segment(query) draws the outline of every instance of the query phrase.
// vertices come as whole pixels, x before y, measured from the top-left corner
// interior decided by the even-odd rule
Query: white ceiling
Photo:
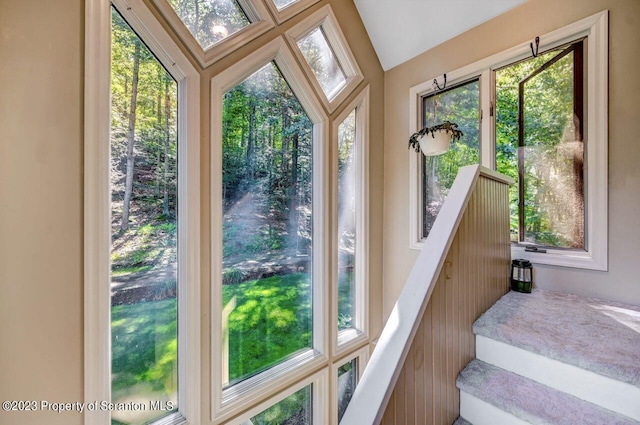
[[[527,0],[354,0],[358,10],[384,70],[392,68],[455,36],[468,30],[526,1]]]

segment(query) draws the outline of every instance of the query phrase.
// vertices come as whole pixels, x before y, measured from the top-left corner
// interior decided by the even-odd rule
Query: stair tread
[[[627,417],[579,399],[570,395],[543,385],[513,373],[478,360],[474,358],[459,375],[456,384],[459,389],[523,420],[535,424],[546,424],[569,425],[581,424],[586,425],[636,425],[640,423]]]
[[[455,425],[473,425],[462,417],[458,417],[456,421],[452,424]]]
[[[535,289],[530,295],[511,291],[504,296],[475,322],[473,328],[474,333],[584,369],[605,376],[640,387],[640,307],[591,298],[587,298],[544,290]]]

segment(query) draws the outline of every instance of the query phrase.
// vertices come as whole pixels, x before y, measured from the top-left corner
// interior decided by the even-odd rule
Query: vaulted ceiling
[[[354,0],[384,70],[390,69],[416,56],[449,39],[499,15],[527,0]]]

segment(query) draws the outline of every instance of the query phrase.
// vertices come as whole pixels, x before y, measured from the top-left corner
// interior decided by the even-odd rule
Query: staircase
[[[535,289],[531,294],[509,292],[475,322],[473,329],[476,339],[476,356],[458,376],[457,386],[460,390],[460,417],[454,424],[492,425],[543,424],[592,425],[640,424],[640,307]]]

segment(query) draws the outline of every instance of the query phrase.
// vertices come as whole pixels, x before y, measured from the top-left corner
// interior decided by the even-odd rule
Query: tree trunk
[[[298,204],[297,200],[298,196],[298,185],[297,181],[298,177],[298,147],[299,141],[298,134],[294,133],[292,140],[293,144],[291,151],[292,162],[291,169],[291,179],[289,189],[289,232],[292,244],[298,236],[299,224],[297,218],[297,212]]]
[[[252,99],[250,103],[248,138],[246,153],[246,163],[250,178],[252,181],[255,177],[255,142],[256,144],[255,135],[255,125],[256,105]]]
[[[169,81],[167,77],[165,84],[165,94],[164,117],[164,133],[165,138],[164,149],[164,167],[163,190],[164,194],[163,205],[163,214],[166,218],[170,216],[169,201],[169,166],[170,158],[169,160],[170,144],[170,133],[169,122],[171,114],[170,108],[171,108],[169,88]]]
[[[121,230],[126,231],[129,226],[130,203],[132,194],[133,185],[134,163],[134,143],[135,133],[138,79],[141,51],[140,41],[136,40],[135,45],[131,101],[129,111],[129,119],[127,136],[126,169],[125,190],[122,215]]]

